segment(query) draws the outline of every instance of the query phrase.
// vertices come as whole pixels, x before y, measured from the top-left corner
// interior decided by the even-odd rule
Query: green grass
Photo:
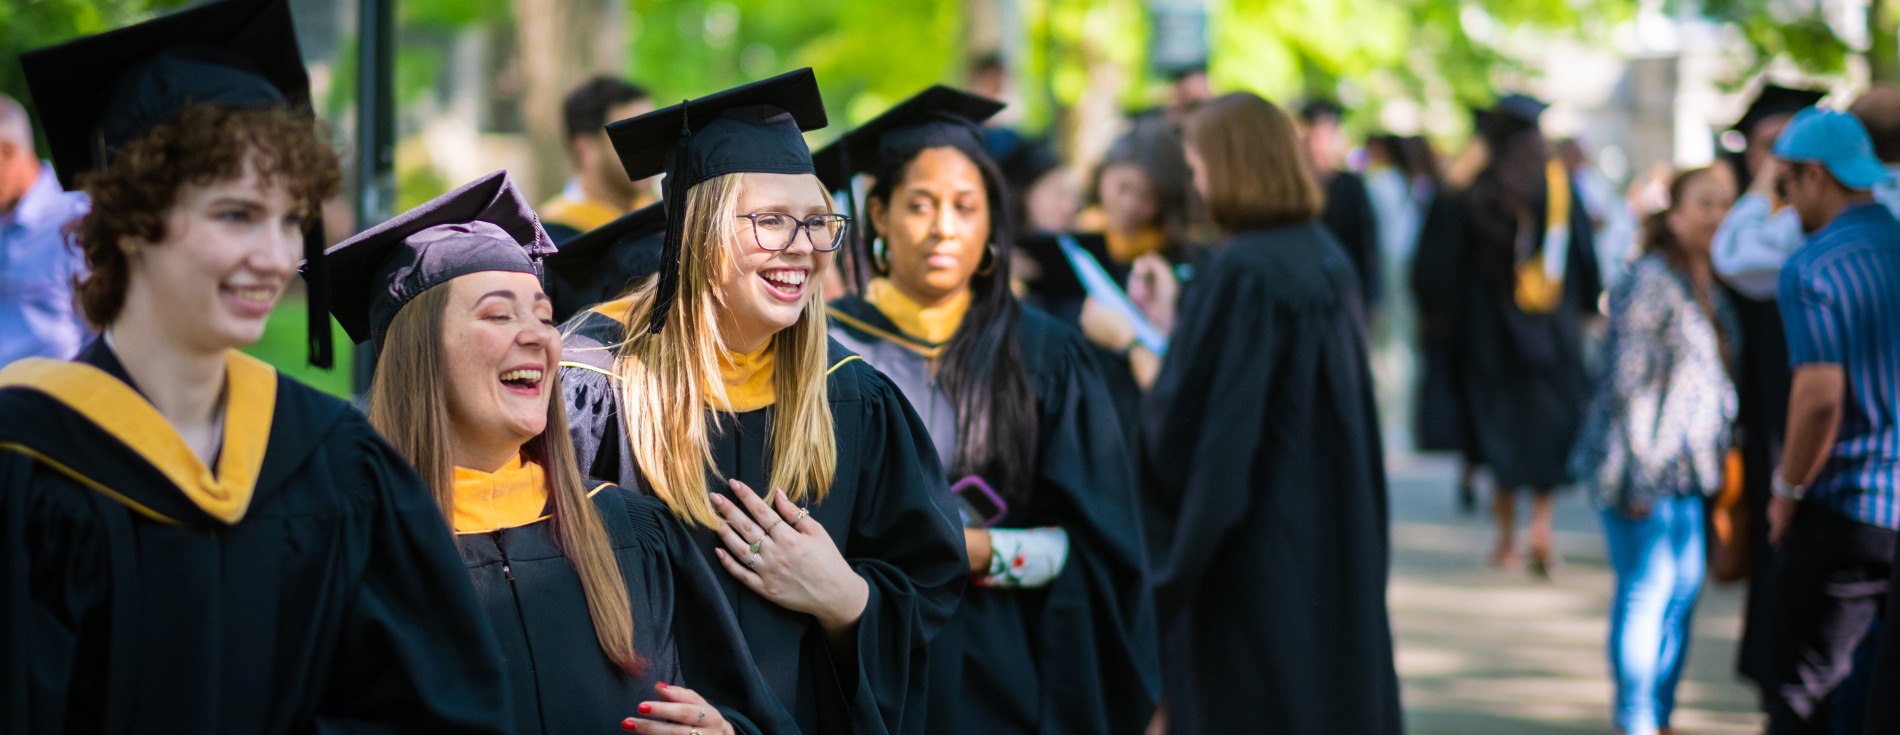
[[[350,397],[354,346],[341,328],[331,319],[336,369],[326,371],[309,365],[307,361],[306,334],[307,305],[301,294],[293,292],[284,297],[270,315],[263,337],[242,351],[272,365],[282,373],[329,394],[346,399]]]

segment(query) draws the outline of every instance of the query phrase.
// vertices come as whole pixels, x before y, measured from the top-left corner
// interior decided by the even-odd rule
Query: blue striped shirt
[[[1836,364],[1843,368],[1847,393],[1837,438],[1820,474],[1809,487],[1809,498],[1856,520],[1890,529],[1900,529],[1900,419],[1900,221],[1879,204],[1860,204],[1845,209],[1792,256],[1780,274],[1779,301],[1786,331],[1791,365]]]

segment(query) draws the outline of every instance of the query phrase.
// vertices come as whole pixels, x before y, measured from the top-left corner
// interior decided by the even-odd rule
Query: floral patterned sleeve
[[[1066,531],[1058,527],[1045,527],[1028,529],[990,529],[991,561],[986,574],[973,580],[978,586],[996,588],[1035,588],[1047,586],[1060,574],[1067,561],[1069,550],[1069,539]]]

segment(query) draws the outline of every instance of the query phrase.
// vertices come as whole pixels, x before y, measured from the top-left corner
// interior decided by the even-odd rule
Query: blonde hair
[[[449,283],[424,291],[396,314],[389,328],[369,393],[369,420],[422,475],[446,521],[455,515],[453,468],[449,454],[450,423],[443,362],[443,316],[449,301]],[[562,401],[550,400],[545,431],[523,447],[523,454],[542,466],[548,480],[552,507],[551,521],[554,540],[578,573],[599,644],[607,656],[632,677],[644,674],[645,662],[634,649],[633,624],[629,595],[606,531],[585,486],[572,447]],[[548,395],[560,397],[559,370],[548,373]]]
[[[722,521],[709,502],[706,472],[722,479],[712,454],[711,439],[716,429],[707,419],[708,405],[728,405],[719,366],[727,345],[718,327],[718,316],[727,308],[715,283],[734,257],[730,245],[739,241],[738,203],[743,190],[743,174],[728,174],[700,183],[686,192],[678,292],[660,333],[649,333],[648,326],[657,288],[657,277],[649,277],[631,291],[626,334],[615,348],[614,374],[620,376],[627,436],[632,454],[653,492],[684,522],[715,529]],[[827,393],[828,336],[821,279],[812,279],[804,310],[796,324],[773,335],[770,342],[776,359],[771,489],[781,489],[796,503],[823,501],[836,471],[835,435]]]

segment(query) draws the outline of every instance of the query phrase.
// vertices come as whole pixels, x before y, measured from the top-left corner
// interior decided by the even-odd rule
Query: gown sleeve
[[[498,644],[478,601],[447,526],[418,475],[359,418],[353,419],[359,426],[340,429],[341,435],[361,437],[357,449],[364,457],[364,472],[358,481],[371,483],[378,506],[370,515],[369,548],[337,650],[335,665],[315,729],[320,733],[506,733],[514,720]]]
[[[1034,626],[1039,670],[1043,672],[1041,728],[1051,732],[1127,732],[1129,723],[1147,723],[1159,694],[1159,655],[1152,598],[1147,593],[1146,561],[1132,464],[1108,388],[1095,371],[1080,339],[1062,349],[1061,363],[1047,368],[1056,380],[1039,385],[1043,442],[1038,463],[1041,485],[1058,503],[1057,518],[1069,535],[1070,549],[1066,564],[1048,589],[1048,597]]]
[[[957,607],[967,578],[967,557],[934,448],[919,417],[887,378],[865,366],[845,365],[859,375],[862,407],[853,454],[860,459],[856,481],[859,490],[847,561],[868,582],[868,598],[850,649],[825,647],[849,707],[855,732],[922,732],[927,645]]]
[[[1261,417],[1274,411],[1268,402],[1283,334],[1271,286],[1211,263],[1204,271],[1204,281],[1187,294],[1171,342],[1188,359],[1166,360],[1143,411],[1149,419],[1144,451],[1146,498],[1151,505],[1146,525],[1152,562],[1158,623],[1166,631],[1182,602],[1192,597],[1215,554],[1238,529],[1255,489],[1246,485],[1248,464],[1261,448],[1263,433]]]
[[[59,507],[76,493],[47,492],[50,481],[26,455],[0,450],[0,648],[8,652],[0,658],[0,732],[60,732],[84,728],[67,721],[74,677],[83,666],[82,641],[88,611],[101,608],[110,595],[109,553],[113,541],[82,513],[67,512]]]
[[[648,579],[670,579],[673,598],[673,639],[678,652],[684,686],[694,689],[720,710],[738,732],[747,735],[797,734],[797,727],[765,683],[745,643],[730,604],[712,570],[685,527],[656,499],[639,495],[629,499],[628,514],[649,552],[642,557],[651,565],[667,567],[646,575]]]

